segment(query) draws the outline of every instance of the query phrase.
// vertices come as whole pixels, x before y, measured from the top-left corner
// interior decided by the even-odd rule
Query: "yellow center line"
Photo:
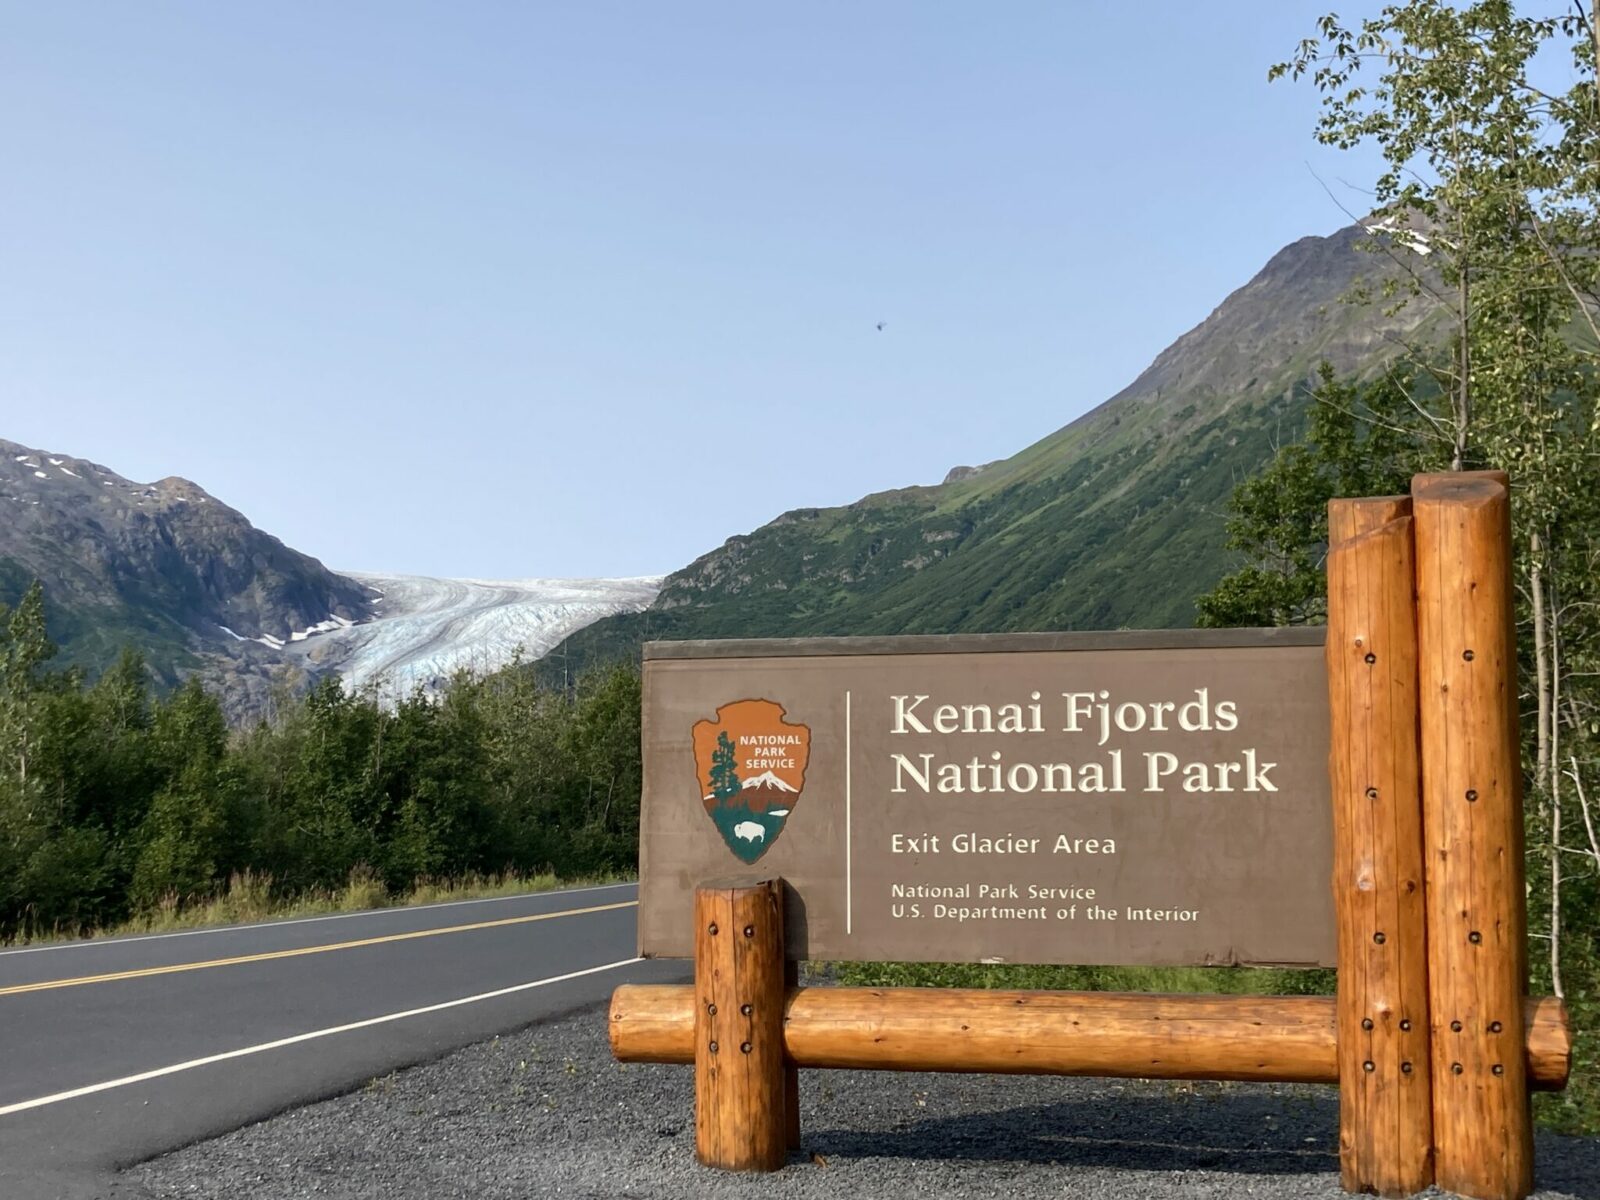
[[[0,997],[48,990],[290,958],[443,935],[496,928],[566,917],[617,910],[637,906],[637,900],[588,907],[422,930],[342,942],[225,958],[65,979],[51,980],[0,988]]]

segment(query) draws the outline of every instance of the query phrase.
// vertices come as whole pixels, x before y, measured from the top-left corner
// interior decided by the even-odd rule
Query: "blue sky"
[[[336,567],[487,577],[663,573],[792,507],[834,504],[1014,453],[1112,395],[1289,241],[1347,223],[1324,183],[1356,210],[1373,161],[1319,149],[1310,135],[1317,102],[1309,86],[1265,81],[1326,6],[1294,0],[1192,4],[721,3],[29,3],[6,0],[0,52],[0,437],[92,458],[140,481],[177,473],[197,481],[274,534]]]

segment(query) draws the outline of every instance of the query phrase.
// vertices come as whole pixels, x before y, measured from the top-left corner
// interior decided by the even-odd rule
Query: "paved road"
[[[617,886],[0,952],[0,1195],[7,1199],[110,1196],[110,1172],[145,1158],[354,1087],[397,1069],[601,999],[620,982],[686,978],[687,965],[634,960],[636,888]]]

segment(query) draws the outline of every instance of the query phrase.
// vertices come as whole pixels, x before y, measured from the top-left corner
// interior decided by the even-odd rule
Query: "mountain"
[[[1396,260],[1424,262],[1416,237],[1395,238],[1388,255],[1363,253],[1359,227],[1288,245],[1122,391],[1082,417],[1008,459],[952,469],[941,484],[885,491],[841,507],[798,509],[726,542],[660,583],[653,580],[488,582],[338,574],[253,527],[245,517],[182,478],[136,484],[97,464],[0,440],[0,602],[13,602],[34,576],[45,581],[54,634],[69,660],[96,670],[129,642],[142,648],[163,680],[202,670],[223,682],[235,718],[256,710],[274,681],[300,682],[333,670],[352,682],[429,686],[461,665],[493,670],[522,645],[530,658],[565,637],[539,668],[555,679],[594,660],[630,656],[649,638],[768,636],[1178,626],[1193,622],[1193,600],[1227,569],[1222,516],[1231,489],[1298,434],[1307,399],[1305,384],[1323,359],[1345,374],[1370,373],[1418,331],[1422,312],[1342,303],[1359,280],[1375,291],[1402,270]]]
[[[485,581],[338,573],[256,528],[241,514],[186,479],[170,478],[151,484],[135,483],[100,465],[71,455],[39,451],[0,438],[0,603],[14,604],[35,577],[44,583],[51,634],[62,648],[61,661],[97,674],[129,644],[143,651],[154,675],[169,685],[196,671],[220,693],[235,721],[260,713],[277,684],[297,690],[318,677],[337,672],[350,686],[433,687],[459,668],[493,671],[511,661],[519,649],[533,659],[596,618],[646,607],[657,593],[658,579]]]
[[[154,673],[169,683],[194,670],[214,670],[237,693],[262,697],[284,664],[275,650],[311,630],[365,620],[371,611],[371,595],[363,585],[339,575],[251,525],[245,517],[188,480],[172,477],[150,484],[136,483],[88,459],[36,450],[0,438],[0,601],[13,603],[34,577],[45,583],[52,635],[62,647],[64,660],[96,671],[130,643],[144,651]]]
[[[742,790],[763,789],[769,789],[791,794],[796,793],[798,789],[785,782],[770,770],[742,782]]]
[[[667,577],[651,609],[602,621],[573,637],[563,653],[573,662],[629,655],[650,638],[780,636],[1185,626],[1194,620],[1194,600],[1228,569],[1222,518],[1231,490],[1299,432],[1308,399],[1306,385],[1324,359],[1342,374],[1368,374],[1399,351],[1401,339],[1428,335],[1420,305],[1389,314],[1382,306],[1345,303],[1357,283],[1375,292],[1421,258],[1393,241],[1379,254],[1362,249],[1369,231],[1353,225],[1329,236],[1304,238],[1284,248],[1202,322],[1164,350],[1137,379],[1097,408],[1008,459],[978,467],[955,467],[941,484],[884,491],[842,507],[797,509],[726,543]]]

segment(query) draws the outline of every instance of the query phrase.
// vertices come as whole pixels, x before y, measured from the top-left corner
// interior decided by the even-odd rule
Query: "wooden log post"
[[[1422,721],[1423,786],[1433,1054],[1435,1173],[1439,1186],[1479,1200],[1520,1200],[1532,1190],[1532,1132],[1526,1060],[1517,1031],[1523,1028],[1527,965],[1521,776],[1507,478],[1501,471],[1416,476],[1412,488],[1416,534]]]
[[[1334,1084],[1340,1080],[1333,996],[1210,996],[907,988],[897,989],[820,987],[793,989],[786,999],[783,1035],[787,1056],[798,1067],[1183,1079],[1217,1079]],[[690,985],[622,985],[612,995],[609,1033],[614,1056],[622,1061],[692,1065],[696,1049],[696,993]],[[1565,1085],[1570,1067],[1571,1033],[1561,1001],[1547,997],[1529,1003],[1525,1036],[1529,1074],[1538,1089],[1558,1090]]]
[[[1334,815],[1334,892],[1338,929],[1337,1009],[1341,1176],[1345,1191],[1407,1197],[1432,1183],[1432,1109],[1419,736],[1414,547],[1410,497],[1334,500],[1329,507],[1327,664],[1332,726],[1330,769]]]
[[[775,879],[737,879],[705,883],[696,889],[694,909],[696,919],[694,1041],[696,1152],[701,1164],[731,1170],[775,1171],[786,1163],[790,1138],[783,1032],[785,977],[782,881]]]

